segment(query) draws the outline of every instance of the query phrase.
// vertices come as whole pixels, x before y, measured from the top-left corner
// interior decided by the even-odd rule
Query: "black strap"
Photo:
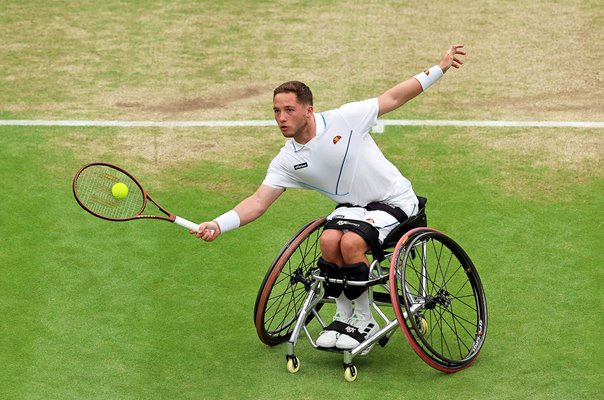
[[[350,203],[344,203],[336,205],[336,209],[340,207],[354,207],[363,208],[369,211],[383,211],[391,215],[397,219],[397,221],[402,222],[408,219],[407,215],[401,208],[389,205],[385,203],[379,202],[371,202],[364,206],[354,205]]]
[[[332,330],[351,337],[359,342],[359,343],[365,341],[367,338],[366,334],[361,333],[358,328],[340,321],[334,321],[325,328],[325,330]],[[364,330],[369,332],[375,325],[370,322]]]
[[[340,272],[340,268],[335,264],[330,262],[325,261],[322,257],[319,257],[317,264],[322,276],[329,278],[336,279],[341,279],[342,277]],[[336,298],[340,296],[343,290],[343,286],[341,284],[337,284],[325,281],[324,285],[325,289],[325,296],[331,296]]]
[[[386,212],[391,215],[395,217],[400,223],[408,219],[407,215],[402,209],[398,207],[394,207],[384,203],[376,202],[370,202],[365,208],[370,211],[374,211],[377,210]]]

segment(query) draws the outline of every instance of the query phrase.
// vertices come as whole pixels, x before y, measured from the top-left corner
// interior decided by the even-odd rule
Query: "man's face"
[[[297,100],[296,93],[286,92],[274,95],[273,107],[275,119],[283,135],[289,138],[302,135],[301,134],[306,130],[308,122],[307,118],[312,115],[313,106],[300,104]]]

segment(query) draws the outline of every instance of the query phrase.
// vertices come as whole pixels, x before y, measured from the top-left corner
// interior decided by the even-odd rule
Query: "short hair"
[[[284,83],[277,87],[274,91],[273,98],[280,93],[295,93],[298,103],[313,105],[313,97],[312,93],[310,89],[307,85],[302,82],[298,81],[289,81]]]

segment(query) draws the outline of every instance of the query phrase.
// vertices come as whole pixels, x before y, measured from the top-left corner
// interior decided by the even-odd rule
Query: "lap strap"
[[[355,207],[364,208],[369,211],[383,211],[391,215],[397,219],[401,223],[408,219],[407,215],[401,208],[394,206],[389,205],[385,203],[379,202],[371,202],[364,206],[354,205],[350,203],[342,203],[337,205],[336,209],[340,207]]]

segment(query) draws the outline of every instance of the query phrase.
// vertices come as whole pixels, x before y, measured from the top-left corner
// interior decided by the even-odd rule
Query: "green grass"
[[[326,1],[317,2],[297,1],[282,5],[272,1],[80,1],[67,0],[54,2],[32,1],[3,1],[0,5],[0,36],[6,39],[0,44],[0,110],[10,118],[87,119],[270,119],[271,90],[284,81],[294,79],[305,81],[316,91],[318,108],[334,107],[351,100],[377,95],[387,88],[437,62],[450,43],[465,42],[468,53],[463,71],[454,71],[430,91],[439,95],[423,96],[388,118],[545,119],[602,119],[603,100],[594,94],[595,83],[603,80],[599,55],[604,52],[602,7],[594,0],[470,2],[455,0],[447,4],[416,7],[408,2],[372,0],[362,2]]]
[[[252,308],[264,273],[285,241],[305,222],[330,211],[334,205],[314,192],[289,190],[258,222],[228,233],[212,244],[199,242],[178,226],[160,222],[111,223],[93,218],[78,207],[71,194],[71,176],[86,162],[100,160],[117,163],[132,171],[160,203],[190,220],[203,221],[229,209],[262,182],[268,162],[283,142],[275,128],[166,129],[122,128],[0,127],[0,176],[3,187],[0,220],[0,399],[227,399],[288,398],[583,399],[601,396],[604,367],[601,356],[603,239],[604,143],[602,129],[561,129],[390,127],[376,139],[386,155],[411,179],[418,194],[428,197],[428,224],[453,236],[474,260],[486,290],[490,321],[487,341],[476,364],[462,372],[448,376],[426,366],[398,332],[385,348],[376,348],[369,357],[355,359],[360,374],[356,384],[344,383],[340,355],[314,351],[304,340],[296,347],[303,366],[296,376],[285,372],[285,346],[267,348],[256,338]],[[468,52],[464,68],[450,73],[429,91],[387,118],[604,120],[602,97],[596,91],[601,78],[603,10],[598,1],[474,2],[455,1],[418,7],[404,2],[373,0],[359,2],[185,1],[64,1],[3,1],[0,6],[0,118],[161,120],[270,119],[272,89],[285,80],[302,79],[313,88],[318,110],[374,95],[434,63],[450,43],[465,42]]]
[[[385,348],[377,348],[369,357],[356,360],[360,375],[355,385],[343,382],[340,355],[313,351],[304,340],[297,346],[303,369],[295,376],[285,372],[285,347],[266,348],[257,338],[253,324],[253,303],[265,270],[288,237],[306,221],[331,209],[330,203],[312,192],[290,191],[258,222],[225,235],[213,244],[201,243],[177,226],[160,222],[110,223],[93,218],[75,205],[70,190],[70,178],[80,165],[77,142],[66,148],[55,145],[68,134],[69,128],[3,128],[0,164],[6,194],[0,217],[3,232],[0,289],[0,358],[6,361],[0,375],[0,397],[9,399],[98,398],[210,398],[214,399],[284,397],[317,398],[311,387],[321,387],[322,396],[374,397],[377,391],[387,398],[405,393],[412,398],[590,398],[600,394],[602,366],[597,332],[602,329],[601,270],[601,239],[602,177],[585,170],[575,172],[575,183],[565,179],[568,171],[543,168],[511,173],[522,184],[537,186],[545,172],[564,181],[561,191],[528,199],[499,185],[501,171],[509,168],[506,151],[492,151],[485,155],[482,146],[467,146],[467,137],[461,129],[391,128],[377,140],[414,182],[418,192],[428,196],[429,225],[447,232],[465,248],[479,269],[488,297],[490,320],[487,342],[476,364],[455,375],[445,375],[428,367],[415,354],[399,332]],[[220,174],[225,180],[261,180],[265,165],[259,161],[252,167],[227,170],[198,163],[181,170],[175,167],[153,177],[154,161],[139,161],[143,183],[160,202],[188,218],[200,220],[226,210],[241,196],[206,191],[202,182],[171,185],[182,176]],[[120,130],[92,128],[82,131],[81,141],[100,136],[115,138]],[[513,132],[487,130],[473,133],[493,138],[511,136]],[[403,156],[400,147],[412,141],[413,151]],[[526,136],[539,135],[540,130],[531,130]]]

